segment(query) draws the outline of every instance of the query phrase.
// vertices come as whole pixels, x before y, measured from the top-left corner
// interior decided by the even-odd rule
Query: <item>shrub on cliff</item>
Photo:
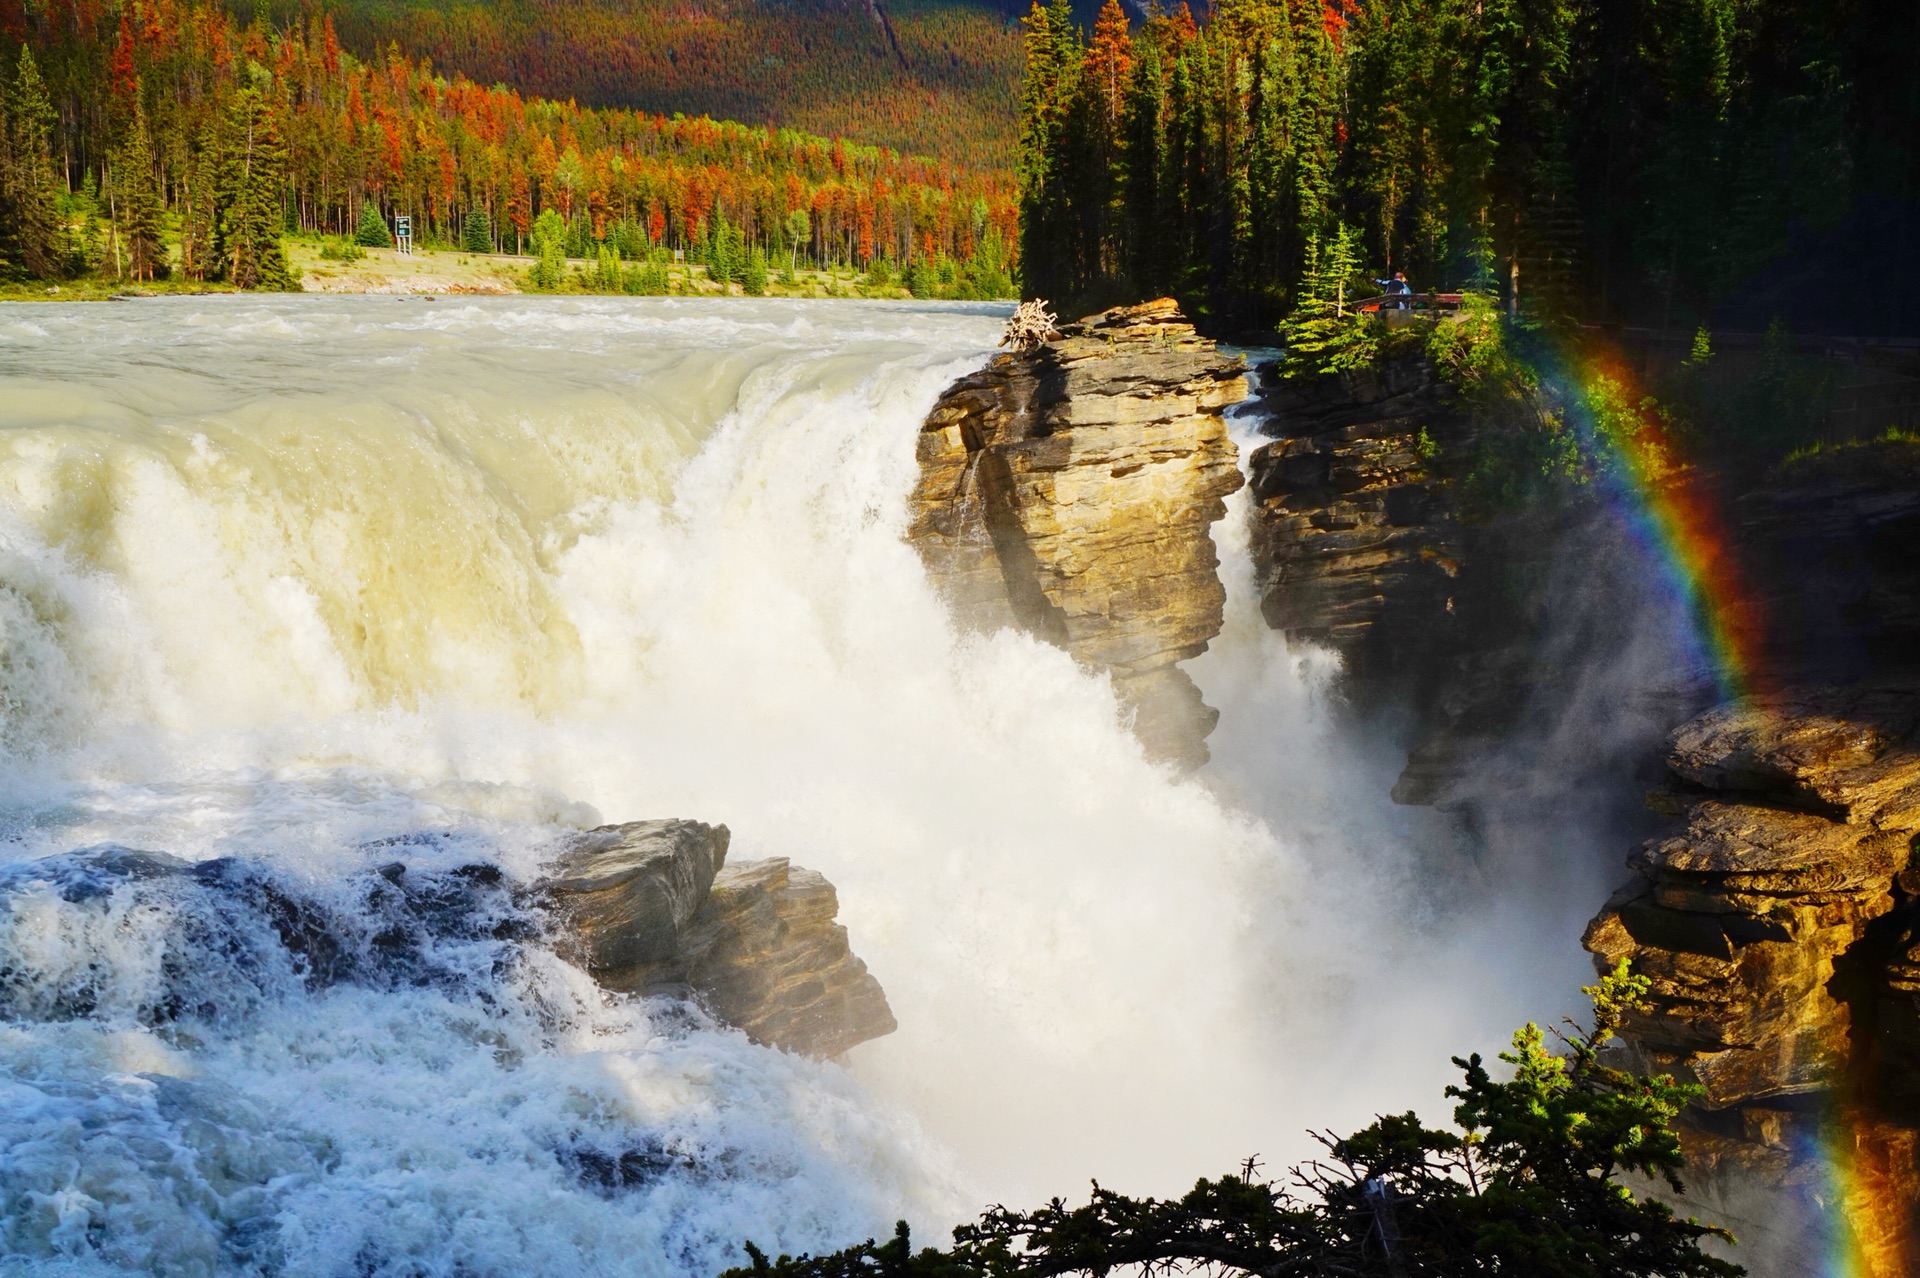
[[[1250,1161],[1240,1174],[1202,1181],[1179,1200],[1132,1199],[1095,1186],[1089,1204],[1069,1209],[1059,1198],[1031,1213],[993,1207],[977,1223],[957,1228],[951,1249],[913,1252],[904,1222],[887,1244],[866,1243],[828,1256],[769,1259],[749,1242],[750,1267],[728,1271],[724,1278],[1041,1278],[1139,1267],[1145,1272],[1199,1268],[1263,1278],[1333,1274],[1389,1278],[1523,1274],[1533,1278],[1729,1278],[1745,1271],[1700,1249],[1709,1236],[1732,1240],[1722,1230],[1675,1216],[1666,1203],[1638,1196],[1613,1178],[1621,1172],[1663,1178],[1677,1191],[1682,1157],[1671,1121],[1700,1090],[1665,1077],[1643,1077],[1604,1064],[1600,1055],[1626,1010],[1641,1003],[1648,984],[1622,967],[1587,990],[1594,1002],[1593,1027],[1561,1039],[1563,1051],[1550,1050],[1546,1033],[1532,1024],[1519,1031],[1502,1060],[1514,1068],[1511,1079],[1496,1082],[1477,1055],[1456,1061],[1466,1077],[1446,1093],[1457,1101],[1453,1130],[1426,1129],[1413,1113],[1385,1118],[1344,1140],[1327,1140],[1327,1158],[1295,1169],[1289,1185],[1259,1180]]]

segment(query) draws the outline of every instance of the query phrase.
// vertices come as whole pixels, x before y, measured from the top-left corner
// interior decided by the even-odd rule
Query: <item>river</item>
[[[942,387],[992,352],[1004,307],[753,301],[228,297],[0,308],[0,1274],[710,1275],[749,1237],[771,1252],[843,1245],[912,1219],[923,1239],[990,1203],[1079,1194],[1090,1175],[1128,1192],[1173,1192],[1259,1153],[1273,1166],[1314,1149],[1301,1133],[1416,1105],[1439,1117],[1449,1053],[1497,1046],[1504,1029],[1563,1007],[1585,967],[1571,939],[1596,898],[1576,883],[1560,914],[1504,910],[1430,888],[1438,819],[1385,804],[1397,757],[1336,727],[1331,666],[1260,625],[1236,505],[1221,528],[1229,627],[1193,673],[1224,716],[1210,767],[1185,779],[1143,759],[1105,682],[1032,638],[957,632],[902,537],[918,425]],[[539,939],[456,930],[385,944],[378,867],[402,859],[418,881],[481,862],[528,882],[567,829],[669,815],[729,824],[735,859],[785,855],[834,881],[854,946],[886,988],[902,1028],[832,1064],[784,1056],[666,1002],[607,998]],[[104,876],[67,853],[110,843],[293,887],[348,917],[357,976],[314,989],[273,956],[260,918],[137,872]],[[647,1173],[611,1179],[592,1170],[638,1149]]]

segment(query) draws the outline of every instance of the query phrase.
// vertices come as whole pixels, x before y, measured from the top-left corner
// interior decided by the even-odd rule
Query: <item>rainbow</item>
[[[1612,351],[1562,355],[1554,372],[1567,393],[1568,418],[1597,483],[1603,485],[1691,618],[1698,660],[1713,674],[1722,701],[1748,703],[1765,692],[1765,618],[1754,594],[1746,586],[1725,515],[1725,501],[1708,476],[1684,463],[1667,420],[1623,359]],[[1919,1259],[1910,1218],[1911,1173],[1920,1134],[1878,1121],[1865,1106],[1840,1098],[1815,1120],[1799,1152],[1821,1171],[1812,1206],[1823,1217],[1824,1278],[1905,1278]]]
[[[1571,390],[1568,416],[1600,482],[1661,571],[1669,590],[1694,620],[1693,634],[1702,666],[1711,672],[1722,701],[1742,701],[1753,695],[1762,668],[1761,611],[1744,583],[1719,496],[1708,477],[1678,461],[1680,452],[1669,426],[1622,359],[1604,351],[1563,358],[1560,377]]]

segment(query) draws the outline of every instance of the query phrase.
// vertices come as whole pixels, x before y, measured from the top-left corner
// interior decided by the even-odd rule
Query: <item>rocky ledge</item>
[[[1920,820],[1920,685],[1881,685],[1799,691],[1714,710],[1677,729],[1668,742],[1669,783],[1650,800],[1679,824],[1645,843],[1631,861],[1636,876],[1589,925],[1584,942],[1605,967],[1624,959],[1652,981],[1650,1007],[1629,1017],[1623,1032],[1640,1065],[1699,1081],[1706,1095],[1680,1123],[1696,1181],[1712,1187],[1731,1175],[1758,1175],[1766,1185],[1818,1197],[1831,1192],[1807,1153],[1843,1141],[1854,1184],[1847,1208],[1868,1253],[1887,1252],[1871,1273],[1905,1272],[1892,1257],[1905,1214],[1920,1204],[1915,1128],[1920,1125],[1920,871],[1911,864]]]
[[[687,820],[658,820],[603,827],[578,836],[557,858],[540,892],[564,925],[563,951],[608,988],[629,993],[692,995],[722,1021],[744,1030],[754,1042],[828,1058],[897,1028],[882,989],[849,946],[847,930],[836,922],[837,896],[831,883],[814,871],[791,866],[785,857],[727,865],[728,827]]]
[[[1196,334],[1170,299],[1111,310],[1073,324],[1035,350],[1004,354],[946,391],[928,418],[917,443],[921,477],[911,500],[910,536],[937,585],[966,623],[985,628],[1019,625],[1111,675],[1117,692],[1135,709],[1135,730],[1153,755],[1192,767],[1206,760],[1204,738],[1218,719],[1177,663],[1202,653],[1221,628],[1225,596],[1209,526],[1224,514],[1224,499],[1244,482],[1221,413],[1247,394],[1243,362]]]

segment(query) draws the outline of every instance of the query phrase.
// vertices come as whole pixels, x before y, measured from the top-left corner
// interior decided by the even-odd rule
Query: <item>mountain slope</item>
[[[620,106],[779,125],[979,166],[1004,166],[1011,154],[1022,60],[1016,16],[987,0],[410,0],[344,0],[330,10],[343,44],[366,57],[390,45],[485,84],[505,83],[526,94],[599,106]],[[296,0],[274,0],[266,9],[278,25],[292,20],[300,10]],[[237,16],[246,21],[255,10],[234,0]]]

